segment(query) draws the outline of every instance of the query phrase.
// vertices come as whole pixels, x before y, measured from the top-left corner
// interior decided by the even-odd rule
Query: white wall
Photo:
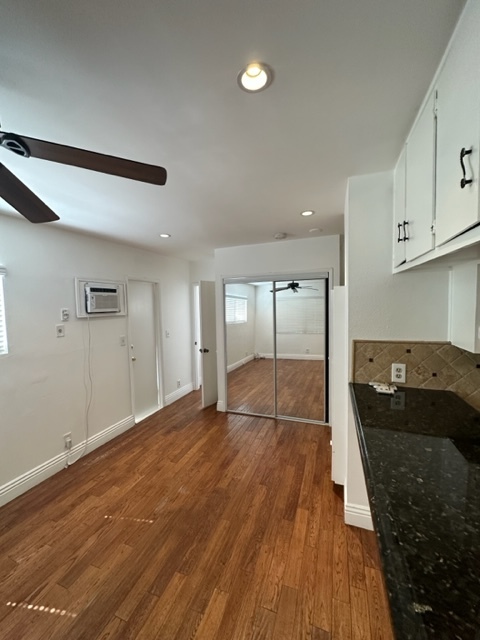
[[[257,298],[256,308],[257,316],[255,338],[255,352],[273,357],[273,319],[272,282],[256,286]],[[325,354],[325,335],[323,332],[319,334],[277,333],[277,358],[290,357],[323,359]],[[277,318],[280,306],[284,300],[289,304],[295,304],[297,300],[305,297],[324,298],[323,284],[313,280],[305,282],[309,285],[318,287],[318,291],[311,289],[300,289],[296,294],[289,290],[276,293],[277,305]],[[319,302],[319,306],[324,304],[323,299]]]
[[[340,236],[327,236],[300,240],[289,240],[272,243],[217,249],[215,253],[217,328],[218,397],[217,409],[225,411],[225,349],[223,311],[223,279],[228,277],[278,275],[282,274],[291,275],[306,273],[331,271],[333,284],[340,284]]]
[[[190,279],[193,284],[202,280],[205,281],[215,281],[215,264],[213,258],[209,260],[199,261],[193,261],[189,263],[190,267]]]
[[[7,268],[5,286],[9,355],[0,357],[0,502],[29,487],[20,483],[19,477],[26,473],[30,479],[38,469],[38,480],[58,468],[50,462],[62,457],[64,450],[63,433],[72,432],[74,446],[84,440],[86,393],[83,381],[88,381],[86,362],[88,331],[90,327],[93,399],[89,416],[89,435],[95,436],[110,428],[126,428],[132,424],[128,348],[120,346],[120,336],[127,334],[127,317],[80,319],[75,318],[74,276],[124,280],[129,277],[159,281],[160,285],[161,326],[162,330],[163,390],[165,396],[177,392],[177,379],[191,388],[190,267],[187,261],[163,257],[154,253],[63,230],[52,225],[33,225],[23,220],[0,216],[0,264]],[[60,310],[63,306],[70,309],[71,319],[65,323],[65,338],[55,338],[55,325],[60,323]],[[168,329],[170,338],[164,337]]]
[[[393,172],[375,174],[349,178],[345,217],[345,244],[348,328],[349,354],[354,339],[386,340],[439,341],[448,339],[448,297],[449,277],[448,270],[440,267],[406,272],[392,275],[393,207]],[[362,517],[368,519],[368,501],[353,420],[350,412],[348,431],[348,459],[346,485],[346,520],[361,526]]]

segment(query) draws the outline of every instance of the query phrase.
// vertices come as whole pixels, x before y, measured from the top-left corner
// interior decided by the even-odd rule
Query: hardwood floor
[[[4,640],[142,640],[163,639],[388,640],[393,639],[374,534],[343,524],[341,496],[330,480],[329,427],[222,413],[200,408],[198,392],[187,396],[0,509],[0,637]]]
[[[324,422],[324,362],[320,360],[309,360],[277,359],[277,415],[296,417]],[[228,409],[246,413],[274,415],[274,361],[270,359],[256,359],[228,373]]]

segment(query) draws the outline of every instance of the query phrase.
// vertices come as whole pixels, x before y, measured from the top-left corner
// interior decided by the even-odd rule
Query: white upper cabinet
[[[404,263],[406,259],[405,246],[405,232],[406,212],[405,201],[406,179],[406,147],[404,147],[394,171],[394,216],[393,261],[393,266],[397,267]]]
[[[407,261],[412,260],[432,250],[434,246],[433,228],[435,189],[435,96],[432,92],[417,120],[415,125],[407,141],[406,150],[406,229],[404,241]]]
[[[435,106],[434,93],[432,93],[418,117],[396,166],[394,174],[394,237],[393,264],[394,268],[414,259],[432,250],[434,245],[433,226],[435,186]]]
[[[438,79],[437,126],[436,212],[436,245],[443,244],[479,222],[479,154],[480,132],[480,0],[471,0],[466,7],[456,31],[452,45]]]

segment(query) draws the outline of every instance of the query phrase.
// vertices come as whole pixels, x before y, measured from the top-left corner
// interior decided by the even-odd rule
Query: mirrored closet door
[[[251,279],[238,278],[224,281],[224,298],[226,349],[227,411],[321,423],[328,421],[327,382],[328,376],[326,355],[328,351],[328,274],[268,280],[262,277]]]

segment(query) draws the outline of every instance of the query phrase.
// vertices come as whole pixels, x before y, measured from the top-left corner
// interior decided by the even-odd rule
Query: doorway
[[[328,273],[291,276],[225,279],[224,284],[224,306],[225,314],[227,411],[324,424],[328,419],[328,307],[329,285]]]
[[[157,300],[158,300],[157,284],[152,282],[137,280],[128,280],[128,312],[129,352],[132,388],[132,402],[135,421],[137,423],[155,412],[161,408],[160,395],[160,379]]]

